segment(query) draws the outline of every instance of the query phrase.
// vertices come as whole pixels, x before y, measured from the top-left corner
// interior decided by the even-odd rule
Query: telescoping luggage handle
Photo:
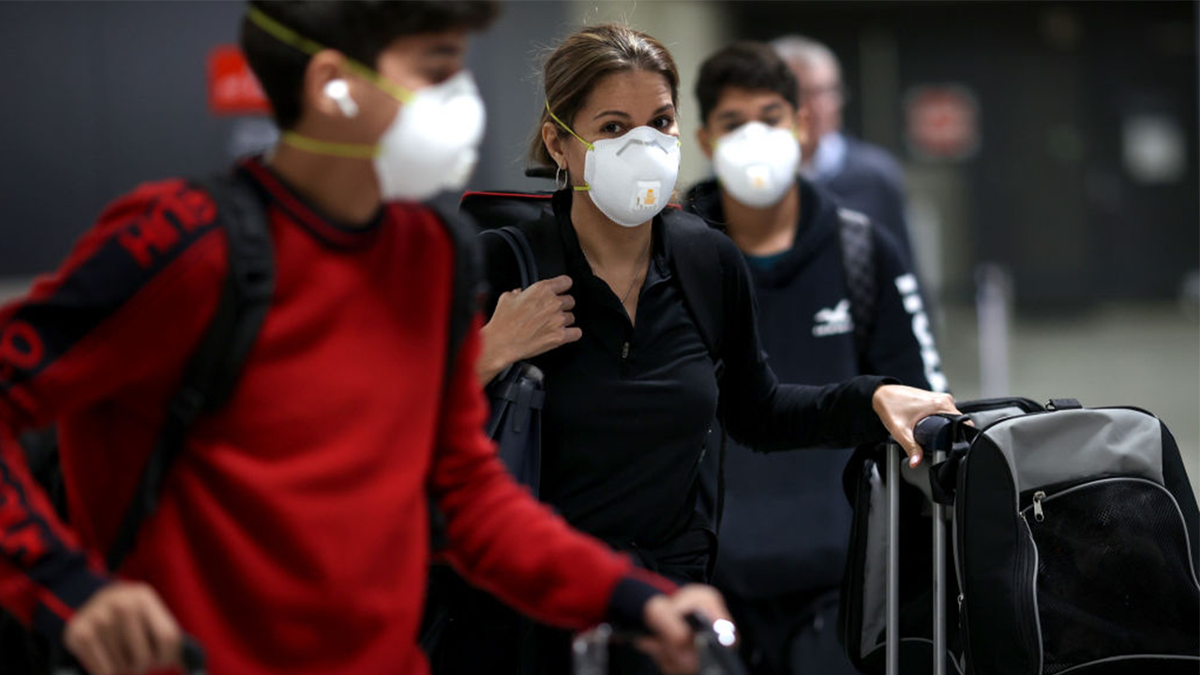
[[[747,675],[747,671],[739,659],[734,648],[736,641],[736,632],[733,623],[723,620],[711,621],[700,613],[692,612],[684,617],[694,632],[700,664],[698,675]],[[583,632],[576,636],[572,646],[573,675],[608,675],[608,646],[612,641],[633,639],[636,635],[614,630],[609,624],[602,624],[596,628]]]
[[[893,438],[887,441],[888,528],[886,604],[886,675],[899,675],[899,506],[902,448]],[[935,500],[932,505],[933,569],[933,675],[945,675],[946,631],[945,601],[946,593],[946,575],[945,554],[946,548],[945,505]],[[927,458],[935,466],[945,461],[949,435],[957,428],[960,418],[938,415],[920,420],[913,431],[915,440],[931,457]]]

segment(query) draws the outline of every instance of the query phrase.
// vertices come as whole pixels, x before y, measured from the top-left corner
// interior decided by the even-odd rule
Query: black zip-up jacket
[[[838,204],[830,193],[799,178],[801,211],[793,246],[764,270],[750,258],[749,272],[758,301],[758,335],[780,382],[814,384],[836,382],[865,373],[891,376],[910,386],[945,391],[945,382],[915,281],[890,231],[872,226],[877,295],[873,331],[867,340],[864,369],[859,367],[839,233]],[[841,488],[841,475],[850,450],[760,455],[733,446],[727,454],[725,507],[717,572],[718,585],[738,597],[752,598],[836,588],[842,575],[851,512]],[[724,229],[725,221],[716,180],[695,185],[685,200],[685,206],[717,229]]]
[[[572,524],[623,550],[659,551],[697,527],[693,514],[698,467],[718,402],[732,436],[761,451],[815,445],[838,445],[883,437],[885,433],[869,404],[875,388],[888,378],[862,377],[821,387],[780,385],[765,360],[759,343],[750,273],[733,242],[693,216],[673,210],[656,217],[650,270],[639,299],[636,325],[630,322],[616,296],[591,270],[582,253],[569,216],[572,192],[563,190],[553,197],[553,214],[523,225],[535,252],[557,249],[574,284],[575,316],[584,338],[531,360],[545,373],[546,402],[543,414],[543,464],[541,494]],[[713,364],[688,311],[673,262],[684,229],[708,239],[721,256],[723,296],[706,300],[724,303],[720,358],[725,363],[718,390]],[[486,276],[491,289],[487,312],[493,311],[499,294],[520,286],[513,252],[497,237],[482,238]],[[690,571],[677,574],[667,565],[659,569],[670,577],[698,578]],[[549,261],[538,258],[541,277],[553,276]]]

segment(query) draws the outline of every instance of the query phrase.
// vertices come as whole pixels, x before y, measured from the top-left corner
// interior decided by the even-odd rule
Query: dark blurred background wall
[[[206,79],[209,55],[215,46],[236,44],[243,2],[31,2],[0,2],[0,51],[9,63],[9,75],[0,95],[0,279],[27,277],[56,267],[77,236],[89,227],[106,203],[141,182],[173,176],[197,176],[224,169],[243,151],[265,147],[275,137],[272,125],[262,116],[233,117],[213,115],[209,110]],[[488,131],[473,184],[534,189],[545,183],[523,178],[520,160],[541,105],[532,71],[539,48],[568,30],[568,5],[554,2],[510,2],[491,32],[475,39],[469,61],[488,108]]]
[[[940,215],[934,235],[942,244],[942,291],[952,299],[971,292],[969,273],[977,262],[999,262],[1012,271],[1018,301],[1025,309],[1082,309],[1099,300],[1173,298],[1200,255],[1200,200],[1197,169],[1197,101],[1196,4],[1192,2],[740,2],[731,4],[737,35],[768,40],[783,32],[802,32],[826,41],[843,60],[844,78],[852,98],[846,112],[848,128],[894,151],[907,165],[914,201]],[[955,84],[969,89],[978,103],[978,151],[972,158],[948,163],[918,160],[905,140],[904,94],[922,84]],[[923,225],[918,211],[913,227]]]
[[[540,104],[534,68],[539,50],[581,23],[620,17],[664,39],[676,54],[684,79],[684,113],[694,107],[690,85],[699,60],[728,40],[802,32],[827,42],[840,56],[851,98],[846,111],[848,130],[891,149],[906,166],[911,191],[914,237],[931,285],[950,301],[970,298],[977,263],[999,262],[1011,272],[1019,308],[1086,308],[1101,300],[1173,298],[1186,274],[1200,267],[1200,200],[1198,196],[1196,6],[1194,2],[736,2],[510,2],[495,28],[477,40],[470,60],[490,112],[487,138],[473,186],[510,189],[546,186],[522,176],[524,148]],[[268,144],[274,131],[262,117],[218,117],[207,109],[205,72],[209,52],[217,45],[235,43],[240,2],[0,2],[0,42],[9,64],[0,117],[0,277],[24,277],[52,267],[108,200],[144,180],[217,171],[240,152]],[[968,159],[923,160],[906,137],[905,98],[922,85],[961,87],[977,102],[978,149]],[[690,142],[696,121],[683,118],[686,181],[708,170]]]

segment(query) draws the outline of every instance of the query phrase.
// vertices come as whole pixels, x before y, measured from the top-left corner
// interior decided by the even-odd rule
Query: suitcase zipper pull
[[[1045,518],[1042,503],[1046,496],[1045,491],[1036,491],[1033,496],[1033,509],[1036,522],[1043,522]]]

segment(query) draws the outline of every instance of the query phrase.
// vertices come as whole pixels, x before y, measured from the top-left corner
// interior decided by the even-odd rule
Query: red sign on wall
[[[926,159],[949,160],[963,160],[972,157],[979,148],[978,108],[975,98],[965,87],[954,85],[938,85],[934,86],[919,86],[911,89],[905,100],[906,118],[906,134],[910,150],[917,156]]]
[[[208,67],[208,99],[211,112],[218,115],[253,115],[270,114],[270,106],[262,89],[239,48],[232,45],[222,45],[213,49],[209,54]]]

